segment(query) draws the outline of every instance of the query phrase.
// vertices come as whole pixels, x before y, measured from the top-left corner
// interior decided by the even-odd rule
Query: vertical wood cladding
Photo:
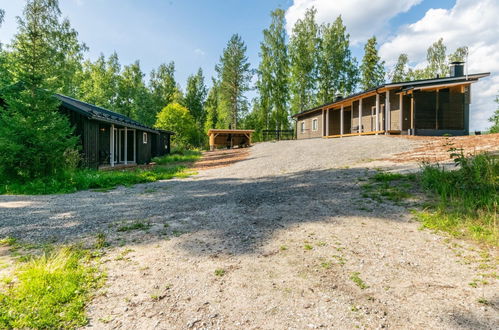
[[[312,113],[301,116],[297,122],[297,139],[317,138],[322,137],[322,129],[324,122],[322,115],[322,110],[320,110]],[[317,130],[313,131],[313,120],[317,118]],[[302,133],[301,126],[304,122],[304,130]]]

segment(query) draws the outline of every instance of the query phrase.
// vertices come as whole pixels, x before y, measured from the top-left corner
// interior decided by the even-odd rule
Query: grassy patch
[[[405,175],[397,173],[378,172],[368,180],[370,181],[362,186],[363,191],[362,193],[362,197],[372,199],[380,203],[387,200],[395,202],[400,202],[405,199],[410,197],[411,195],[409,191],[413,188],[416,177],[415,175]]]
[[[350,278],[359,288],[364,289],[369,288],[369,286],[359,277],[360,273],[359,272],[355,272],[351,274]]]
[[[89,256],[87,252],[73,248],[63,248],[35,257],[18,267],[13,274],[15,280],[9,283],[0,293],[0,328],[73,328],[82,326],[86,324],[85,306],[90,297],[91,290],[97,287],[99,280],[95,268],[89,265]]]
[[[221,269],[216,269],[214,273],[217,276],[221,277],[225,275],[226,273],[226,271],[225,270],[220,268]]]
[[[152,159],[152,161],[159,165],[163,165],[175,163],[179,163],[192,162],[199,160],[201,157],[201,152],[196,150],[176,150],[172,154],[161,157],[157,157]]]
[[[124,232],[138,230],[146,230],[150,228],[151,227],[151,223],[150,222],[142,221],[135,221],[135,222],[128,224],[120,226],[117,229],[118,232]]]
[[[175,177],[185,178],[196,173],[187,170],[185,166],[172,166],[168,167],[162,166],[157,166],[150,169],[142,169],[115,171],[101,171],[86,169],[79,170],[56,177],[37,179],[22,183],[14,182],[10,182],[6,180],[1,180],[0,189],[0,194],[21,194],[32,195],[47,194],[72,193],[81,190],[93,189],[99,191],[107,191],[121,185],[126,186],[137,184],[171,179]]]
[[[497,225],[497,221],[499,198],[499,162],[497,158],[485,154],[469,157],[458,154],[455,160],[460,167],[455,170],[448,170],[437,165],[426,165],[421,174],[421,186],[435,198],[435,202],[431,203],[427,209],[415,213],[418,219],[422,222],[424,227],[447,232],[456,237],[468,237],[484,243],[499,245],[499,231]]]

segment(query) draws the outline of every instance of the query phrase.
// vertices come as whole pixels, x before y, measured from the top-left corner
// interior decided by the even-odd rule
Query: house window
[[[143,135],[143,144],[147,144],[148,142],[148,138],[147,133],[144,132]]]
[[[305,131],[305,123],[303,120],[300,124],[300,129],[301,133],[304,133]]]
[[[317,131],[318,129],[318,120],[316,117],[314,120],[313,118],[312,125],[312,129],[313,131]]]

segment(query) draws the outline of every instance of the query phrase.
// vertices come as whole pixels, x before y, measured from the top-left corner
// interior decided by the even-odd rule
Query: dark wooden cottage
[[[471,84],[490,74],[484,73],[464,75],[462,62],[456,62],[452,64],[450,76],[423,80],[389,83],[343,98],[338,96],[334,101],[312,109],[306,110],[293,116],[296,121],[296,131],[297,139],[316,138],[322,137],[326,138],[359,135],[386,134],[430,135],[469,135],[469,117],[471,98]]]
[[[60,111],[67,115],[75,130],[75,134],[79,136],[82,148],[82,155],[85,167],[96,168],[107,166],[113,167],[120,164],[126,165],[131,164],[145,164],[150,162],[153,157],[167,155],[170,151],[170,138],[174,133],[169,131],[153,129],[118,113],[62,95],[55,95],[61,101]]]

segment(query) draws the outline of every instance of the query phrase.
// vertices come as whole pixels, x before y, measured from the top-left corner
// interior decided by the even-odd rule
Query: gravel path
[[[496,267],[484,251],[472,245],[453,241],[427,231],[418,230],[419,225],[411,220],[406,206],[386,203],[380,204],[362,197],[359,187],[374,166],[394,167],[399,165],[371,161],[415,148],[418,141],[371,136],[329,140],[288,141],[258,144],[253,147],[248,158],[230,166],[203,171],[190,179],[165,181],[114,190],[106,193],[87,191],[68,195],[38,196],[0,196],[1,227],[0,236],[10,235],[29,241],[49,240],[73,242],[104,232],[111,243],[104,265],[108,275],[107,285],[89,307],[90,327],[98,328],[161,329],[183,328],[244,329],[366,328],[453,328],[492,329],[498,325],[499,286],[495,277],[479,282],[483,267]],[[148,226],[147,230],[123,231],[123,224],[142,223]]]

